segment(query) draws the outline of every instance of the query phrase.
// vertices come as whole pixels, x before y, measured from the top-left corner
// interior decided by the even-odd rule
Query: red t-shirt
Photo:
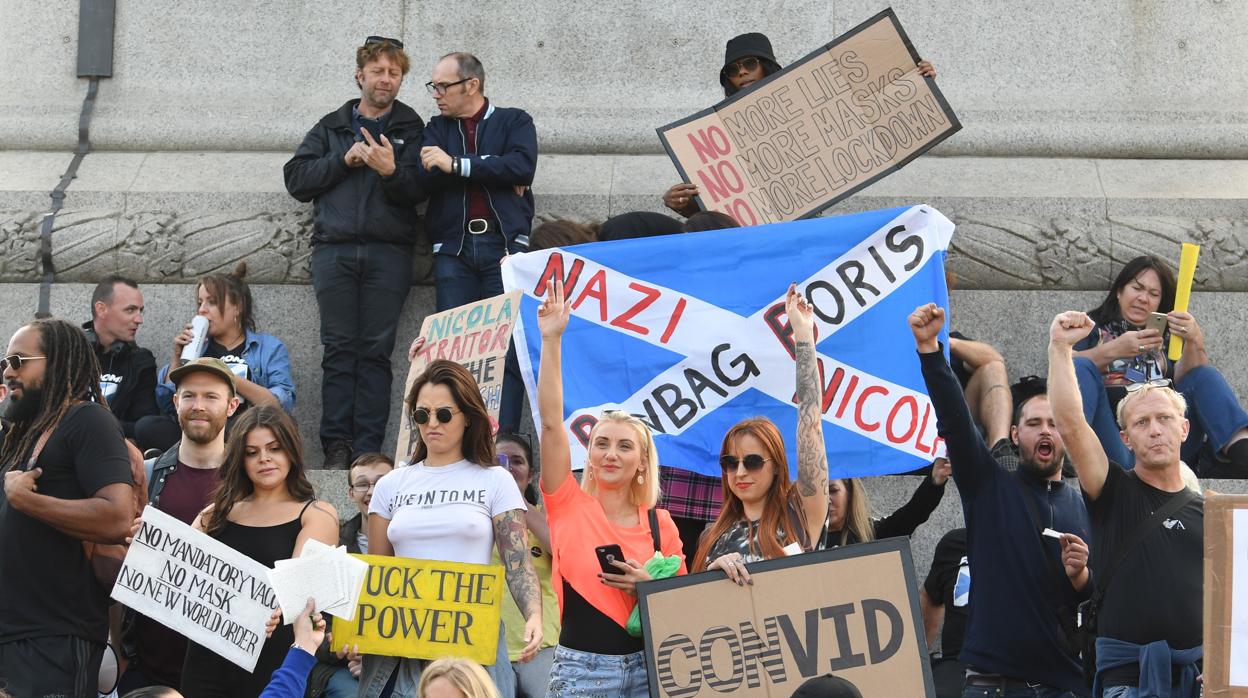
[[[477,219],[490,219],[492,216],[487,196],[483,188],[478,184],[470,182],[467,189],[467,216],[468,220]],[[466,152],[470,155],[476,155],[476,132],[489,106],[487,99],[480,110],[472,116],[461,120],[465,131]]]
[[[570,474],[554,493],[543,491],[552,548],[552,586],[557,593],[561,614],[564,606],[563,585],[564,580],[591,605],[624,628],[636,601],[636,597],[601,583],[597,575],[601,570],[595,550],[599,546],[619,544],[626,558],[643,563],[653,557],[654,549],[646,508],[638,507],[639,525],[632,527],[618,527],[610,522],[598,501],[582,489],[574,477]],[[666,556],[681,556],[680,574],[687,573],[679,532],[667,511],[658,508],[656,512],[659,524],[662,553]]]
[[[135,626],[139,665],[148,677],[171,686],[180,686],[181,673],[187,646],[187,638],[156,621],[140,615]],[[208,504],[220,480],[220,470],[216,468],[211,469],[193,468],[179,462],[177,469],[166,479],[164,487],[160,494],[158,509],[189,525]]]

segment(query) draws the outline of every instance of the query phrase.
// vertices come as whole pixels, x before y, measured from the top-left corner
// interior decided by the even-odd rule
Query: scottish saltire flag
[[[833,477],[902,473],[931,463],[937,443],[936,420],[924,386],[907,318],[916,306],[930,301],[948,307],[943,265],[954,225],[931,206],[916,206],[736,229],[589,244],[511,256],[503,265],[504,288],[523,291],[515,341],[528,394],[537,415],[536,382],[541,342],[535,314],[550,279],[562,279],[573,312],[563,339],[564,422],[571,435],[573,468],[583,467],[589,431],[604,409],[624,409],[652,426],[662,464],[719,476],[718,458],[724,433],[739,420],[760,414],[776,422],[787,442],[790,471],[796,473],[795,363],[783,298],[791,281],[814,306],[826,440]]]

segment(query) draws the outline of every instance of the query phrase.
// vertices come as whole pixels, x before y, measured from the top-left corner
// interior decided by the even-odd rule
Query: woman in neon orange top
[[[580,488],[572,476],[568,436],[563,424],[561,338],[571,313],[560,281],[548,285],[546,299],[537,312],[543,346],[537,387],[541,421],[541,486],[545,499],[552,552],[552,583],[558,596],[562,624],[547,695],[557,697],[580,695],[579,689],[592,685],[594,694],[625,698],[649,696],[642,638],[631,637],[624,629],[636,601],[636,584],[650,578],[642,564],[659,549],[666,556],[682,556],[678,530],[665,510],[652,511],[658,499],[658,458],[649,428],[639,420],[623,412],[606,412],[589,433],[589,454]],[[625,560],[613,562],[619,573],[602,573],[595,548],[618,544]],[[651,521],[657,522],[658,536],[652,535]],[[687,572],[682,558],[679,574]]]

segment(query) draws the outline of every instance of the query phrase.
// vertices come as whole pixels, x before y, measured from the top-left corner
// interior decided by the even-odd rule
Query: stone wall
[[[290,150],[318,116],[353,96],[352,52],[369,33],[402,38],[414,62],[401,97],[427,115],[433,106],[422,87],[437,56],[456,49],[479,53],[487,70],[487,92],[501,104],[525,106],[535,117],[544,153],[659,153],[654,128],[705,107],[720,96],[717,78],[726,38],[745,31],[766,31],[782,64],[791,62],[890,5],[876,0],[796,0],[744,3],[728,0],[592,3],[455,0],[326,0],[314,3],[219,0],[209,3],[134,0],[117,4],[115,75],[103,83],[92,139],[100,149],[114,150]],[[941,86],[966,128],[938,150],[944,154],[1119,157],[1243,158],[1248,152],[1248,74],[1240,68],[1248,55],[1238,29],[1248,23],[1248,5],[1230,0],[1104,0],[1100,2],[1019,4],[985,0],[895,0],[891,3],[920,53],[937,64]],[[78,0],[0,0],[0,148],[70,149],[76,141],[83,82],[74,76]]]

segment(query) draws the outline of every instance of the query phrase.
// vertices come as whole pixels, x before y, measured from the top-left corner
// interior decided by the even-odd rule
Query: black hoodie
[[[109,349],[103,348],[93,328],[93,322],[89,321],[81,325],[94,350],[100,366],[101,378],[101,391],[115,416],[121,424],[126,437],[134,439],[134,424],[140,417],[158,414],[156,395],[157,365],[152,353],[132,342],[115,341]]]

